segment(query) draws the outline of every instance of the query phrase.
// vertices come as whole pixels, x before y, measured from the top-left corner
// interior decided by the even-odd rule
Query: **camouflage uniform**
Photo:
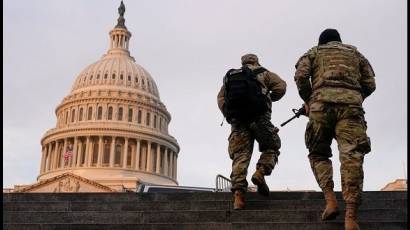
[[[305,139],[306,146],[309,150],[309,158],[312,170],[320,187],[324,191],[328,189],[333,190],[334,184],[332,177],[333,172],[330,158],[332,154],[330,145],[334,137],[337,141],[340,154],[342,186],[343,197],[346,203],[360,203],[363,181],[363,166],[364,155],[370,152],[370,140],[366,133],[367,128],[362,105],[363,100],[375,90],[374,71],[366,58],[353,46],[336,41],[332,41],[312,48],[300,58],[296,65],[295,79],[300,96],[309,106],[309,121],[306,128]]]
[[[286,91],[286,83],[277,75],[269,71],[266,71],[257,75],[257,80],[262,84],[262,92],[268,95],[268,105],[269,111],[258,117],[252,123],[245,123],[234,121],[231,124],[231,133],[228,139],[229,141],[229,147],[228,149],[230,158],[233,160],[232,165],[231,182],[232,180],[232,191],[239,190],[246,191],[248,184],[246,179],[247,171],[251,158],[255,139],[259,144],[259,151],[262,153],[256,166],[256,168],[263,167],[266,175],[270,175],[275,165],[278,161],[279,151],[281,144],[278,134],[279,129],[274,126],[271,122],[271,107],[272,101],[276,101],[283,97]],[[222,86],[218,94],[218,106],[223,114],[224,94],[224,87]],[[252,70],[260,67],[260,66],[256,58],[256,63],[252,64],[245,64]],[[246,54],[244,57],[247,58]]]

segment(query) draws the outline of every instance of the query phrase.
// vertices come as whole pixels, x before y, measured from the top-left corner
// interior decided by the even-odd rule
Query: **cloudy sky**
[[[354,45],[368,58],[376,74],[377,90],[364,103],[368,125],[368,133],[372,142],[372,152],[366,156],[364,165],[365,177],[364,190],[379,190],[390,181],[404,177],[407,171],[407,21],[407,0],[320,0],[302,1],[294,0],[278,1],[214,0],[200,1],[178,0],[125,0],[126,10],[125,15],[127,28],[132,32],[130,50],[136,61],[150,72],[159,87],[161,99],[173,117],[168,131],[177,139],[181,149],[178,160],[178,180],[180,185],[214,187],[215,175],[220,174],[229,177],[231,165],[227,150],[230,125],[226,123],[221,127],[222,116],[217,108],[216,95],[222,83],[223,76],[228,69],[239,67],[241,55],[251,52],[257,54],[262,65],[281,76],[288,84],[287,92],[281,101],[273,104],[272,122],[277,126],[292,115],[291,108],[299,107],[302,103],[293,80],[294,64],[303,53],[317,43],[320,32],[327,28],[339,29],[343,42]],[[5,0],[3,4],[3,144],[3,187],[11,187],[16,184],[29,184],[35,182],[39,171],[41,151],[40,139],[45,132],[56,125],[55,108],[69,92],[76,77],[86,66],[96,61],[107,51],[109,42],[108,32],[115,26],[118,15],[117,10],[120,1],[96,0],[31,0]],[[282,140],[282,145],[279,163],[267,181],[272,190],[319,189],[310,168],[304,143],[304,134],[307,118],[302,117],[282,128],[279,133]],[[332,145],[335,187],[340,190],[339,156],[335,140]],[[256,144],[249,170],[251,176],[259,155]]]

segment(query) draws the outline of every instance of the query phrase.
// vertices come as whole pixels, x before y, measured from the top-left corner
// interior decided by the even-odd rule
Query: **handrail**
[[[222,175],[218,174],[216,177],[216,192],[229,192],[231,187],[232,187],[231,182],[231,180],[227,178]]]

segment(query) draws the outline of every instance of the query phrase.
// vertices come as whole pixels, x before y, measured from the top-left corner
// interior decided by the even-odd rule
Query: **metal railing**
[[[231,184],[231,180],[219,174],[216,177],[216,192],[228,192],[232,191],[230,189],[232,185]]]

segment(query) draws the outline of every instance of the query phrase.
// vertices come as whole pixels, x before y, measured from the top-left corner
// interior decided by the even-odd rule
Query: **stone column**
[[[175,159],[174,166],[175,164],[174,173],[174,179],[177,180],[177,168],[178,162],[177,164],[178,160],[178,156],[176,152],[175,153]]]
[[[157,159],[156,164],[156,173],[159,174],[160,174],[161,164],[161,159],[162,159],[160,150],[160,146],[161,145],[157,144],[157,149],[156,154],[157,158],[156,161]]]
[[[40,174],[44,172],[44,166],[45,152],[45,147],[42,147],[42,154],[41,159],[40,170]]]
[[[83,143],[81,139],[78,140],[80,140],[79,143],[80,144],[79,147],[78,151],[77,158],[76,166],[79,167],[80,167],[82,158],[83,158],[83,150],[82,152],[83,147]]]
[[[66,125],[68,126],[70,124],[71,120],[71,106],[67,111],[69,112],[65,114],[67,114],[67,116],[66,121],[67,121]]]
[[[77,152],[78,148],[78,137],[74,137],[73,155],[71,160],[70,161],[69,165],[70,167],[74,167],[77,159],[78,151]]]
[[[124,116],[122,121],[125,122],[129,123],[128,122],[128,118],[129,108],[125,103],[123,106],[123,114]],[[123,80],[124,78],[123,82],[127,82],[127,73],[124,73],[124,77]]]
[[[165,147],[164,152],[164,164],[163,162],[164,168],[163,173],[166,177],[167,176],[169,175],[168,164],[168,149],[169,148]]]
[[[114,167],[114,163],[115,145],[116,137],[114,136],[113,135],[111,145],[110,152],[109,167]]]
[[[137,141],[136,148],[135,166],[136,171],[137,170],[140,170],[140,166],[139,168],[140,162],[140,142],[142,142],[138,139],[135,141]]]
[[[123,163],[122,168],[126,168],[127,166],[128,146],[128,139],[129,138],[125,137],[124,151],[123,158]]]
[[[173,166],[172,171],[173,169],[172,175],[173,173],[173,179],[177,178],[176,177],[176,172],[175,174],[176,170],[176,152],[173,152]]]
[[[53,167],[54,169],[58,168],[58,152],[59,144],[57,139],[55,142],[55,148],[54,155],[55,159],[53,161]]]
[[[61,153],[62,155],[60,163],[62,168],[64,168],[64,153],[66,152],[68,141],[66,137],[64,140],[62,153]]]
[[[52,148],[51,143],[46,144],[48,145],[47,155],[46,166],[46,171],[49,171],[50,170],[51,158],[51,150]]]
[[[99,149],[98,152],[97,167],[101,167],[102,163],[103,147],[103,136],[99,136],[99,147],[98,145]]]
[[[52,146],[53,148],[53,142],[50,142],[50,147],[51,145],[50,150],[49,162],[50,160],[49,165],[49,170],[52,170],[54,166],[54,156],[53,151],[54,153]]]
[[[146,120],[147,112],[144,108],[142,110],[141,108],[141,113],[142,111],[141,116],[142,114],[141,119],[141,125],[146,126],[147,126],[146,124]],[[141,86],[142,84],[142,80],[143,80],[141,77],[140,81],[141,79]]]
[[[168,173],[169,177],[173,178],[172,169],[172,168],[174,165],[174,161],[173,161],[174,159],[172,155],[172,151],[173,150],[169,151],[169,175]]]
[[[151,142],[149,141],[147,141],[147,164],[146,166],[147,172],[152,172],[152,165],[151,150]]]
[[[135,145],[131,145],[131,154],[130,152],[131,156],[131,169],[135,168],[135,154],[136,156],[135,151]]]
[[[47,171],[51,170],[52,164],[52,153],[51,155],[52,149],[52,142],[48,143],[49,148],[48,146],[47,162]]]
[[[90,166],[91,158],[90,156],[93,154],[90,154],[90,136],[87,136],[86,139],[86,143],[85,158],[85,164],[84,162],[85,167],[89,167]]]

